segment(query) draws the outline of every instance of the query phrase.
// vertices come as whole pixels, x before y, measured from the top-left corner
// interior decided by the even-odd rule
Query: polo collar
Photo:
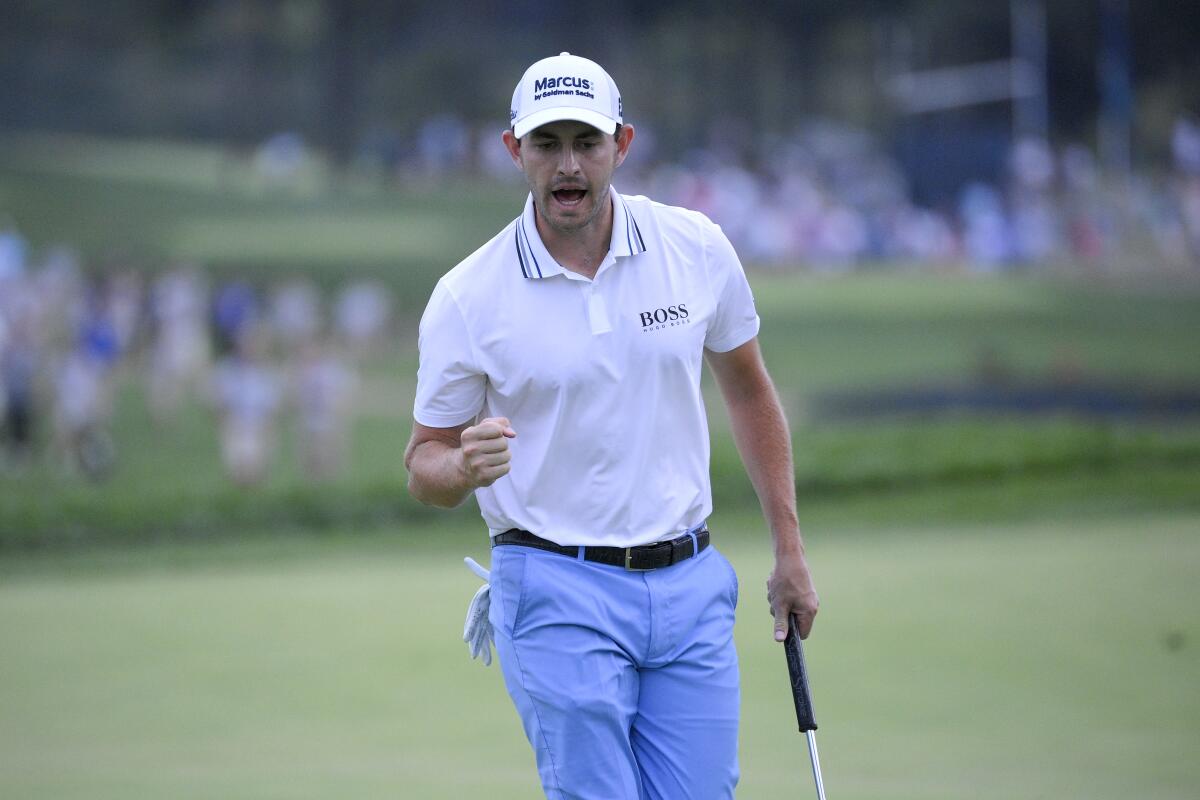
[[[564,273],[565,269],[549,254],[537,230],[535,218],[536,211],[531,193],[527,198],[523,213],[515,222],[515,246],[522,275],[528,279],[541,279]],[[613,205],[613,223],[609,253],[615,258],[628,257],[645,252],[647,248],[636,219],[616,189],[610,186],[609,196]]]

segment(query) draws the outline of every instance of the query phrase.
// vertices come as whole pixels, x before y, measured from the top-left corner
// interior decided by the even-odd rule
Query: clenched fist
[[[487,487],[510,471],[511,453],[506,439],[517,437],[507,418],[498,417],[484,419],[479,424],[464,429],[461,435],[461,446],[462,468],[470,484],[476,487]]]

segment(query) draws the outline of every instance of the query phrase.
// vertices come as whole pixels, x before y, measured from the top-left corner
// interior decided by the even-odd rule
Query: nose
[[[558,172],[561,175],[569,176],[578,174],[580,170],[574,147],[563,147]]]

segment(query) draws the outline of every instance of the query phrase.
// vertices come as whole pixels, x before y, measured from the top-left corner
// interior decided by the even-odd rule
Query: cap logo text
[[[562,95],[576,95],[586,97],[590,99],[596,99],[592,92],[593,84],[591,80],[572,76],[557,76],[536,79],[534,85],[534,95],[533,100],[537,101],[547,97]]]

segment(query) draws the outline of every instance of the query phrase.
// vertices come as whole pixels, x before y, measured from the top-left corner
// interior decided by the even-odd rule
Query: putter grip
[[[789,625],[784,645],[798,725],[801,732],[818,730],[813,711],[811,696],[801,641],[794,618],[789,615]]]

